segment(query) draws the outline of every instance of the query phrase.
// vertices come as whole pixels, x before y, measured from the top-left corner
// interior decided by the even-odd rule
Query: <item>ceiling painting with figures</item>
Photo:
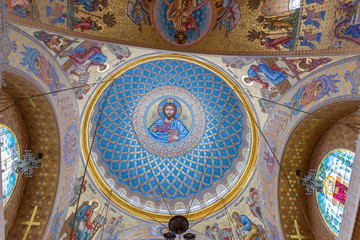
[[[3,232],[7,239],[86,240],[159,240],[172,231],[169,222],[176,214],[185,217],[189,224],[188,231],[183,233],[204,240],[238,240],[345,239],[356,239],[360,234],[360,213],[357,208],[360,194],[359,132],[360,78],[360,4],[354,0],[75,0],[3,0],[5,21],[1,22],[0,113],[3,206],[4,214],[0,213],[0,240]],[[43,153],[42,167],[32,168],[32,178],[19,173],[18,166],[24,165],[26,152]],[[2,214],[6,223],[2,224]]]
[[[212,204],[216,201],[205,201],[206,197],[217,185],[231,189],[234,182],[227,180],[230,175],[234,177],[235,182],[248,177],[250,173],[244,170],[253,168],[253,155],[251,149],[256,141],[248,116],[248,111],[252,111],[247,101],[233,89],[234,86],[229,77],[205,64],[192,58],[183,58],[179,55],[159,55],[141,61],[116,75],[98,90],[88,106],[88,111],[93,113],[83,122],[89,126],[87,136],[95,135],[92,151],[92,155],[96,172],[108,186],[123,199],[118,204],[122,207],[124,200],[140,207],[155,213],[163,213],[168,208],[185,213],[187,206],[194,212]],[[140,203],[132,203],[134,197],[141,198]],[[214,199],[225,198],[224,191]],[[142,205],[152,201],[152,208]],[[170,206],[164,206],[163,197]],[[158,182],[162,190],[156,187]],[[201,178],[202,184],[198,184]],[[114,107],[119,110],[113,111]],[[154,178],[155,173],[158,177]]]
[[[245,1],[231,0],[129,0],[125,1],[109,0],[71,0],[37,1],[23,0],[25,1],[6,0],[6,6],[10,12],[9,19],[71,35],[110,42],[162,49],[206,53],[244,55],[306,54],[314,50],[319,53],[324,51],[335,52],[349,52],[355,48],[360,48],[359,33],[358,29],[359,19],[358,2],[331,0],[327,1],[317,0],[249,0]],[[66,42],[57,48],[66,48]]]

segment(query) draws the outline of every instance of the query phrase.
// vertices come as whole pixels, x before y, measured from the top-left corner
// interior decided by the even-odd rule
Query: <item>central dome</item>
[[[248,165],[253,137],[245,105],[230,85],[212,69],[199,62],[172,57],[167,58],[162,55],[161,59],[152,57],[127,67],[117,74],[100,88],[89,105],[91,112],[88,121],[87,139],[94,137],[92,148],[93,165],[96,173],[113,193],[129,204],[152,213],[186,213],[189,209],[193,212],[209,206],[226,195],[239,180],[250,175],[244,172]]]

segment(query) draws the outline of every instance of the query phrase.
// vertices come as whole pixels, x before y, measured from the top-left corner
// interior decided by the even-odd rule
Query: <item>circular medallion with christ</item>
[[[174,86],[162,86],[151,91],[143,96],[136,108],[133,116],[134,128],[143,147],[155,155],[166,157],[173,157],[181,155],[191,150],[200,140],[204,133],[206,123],[204,111],[198,100],[189,92],[182,88]]]
[[[118,196],[117,205],[124,207],[131,205],[129,211],[135,207],[162,215],[170,210],[179,213],[185,213],[191,204],[191,212],[195,212],[213,204],[218,199],[223,198],[226,203],[228,195],[225,189],[239,191],[249,178],[255,164],[252,146],[257,146],[246,110],[251,109],[229,77],[216,68],[196,59],[174,55],[167,56],[151,56],[122,69],[111,82],[101,86],[89,103],[84,124],[88,127],[83,139],[90,140],[82,146],[92,146],[91,153],[95,171],[94,176],[101,181]],[[169,207],[164,206],[164,198]],[[88,156],[85,149],[84,156]]]

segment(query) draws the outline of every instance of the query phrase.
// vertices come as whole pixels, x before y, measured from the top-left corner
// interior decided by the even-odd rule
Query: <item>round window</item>
[[[348,188],[351,174],[351,169],[354,159],[354,154],[352,151],[345,149],[334,149],[325,155],[319,165],[317,172],[317,179],[323,181],[323,191],[316,193],[316,197],[320,213],[326,225],[335,236],[338,236],[340,228]]]
[[[5,207],[11,197],[17,183],[18,175],[15,170],[15,163],[19,161],[20,157],[20,150],[17,138],[14,133],[11,129],[4,125],[0,124],[0,142],[2,142],[1,149],[1,163],[2,175],[3,201],[3,207]]]

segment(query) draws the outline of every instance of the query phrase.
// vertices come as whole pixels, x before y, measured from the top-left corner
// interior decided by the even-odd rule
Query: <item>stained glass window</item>
[[[20,151],[17,139],[13,131],[8,128],[7,126],[0,124],[0,140],[3,144],[1,147],[1,166],[3,171],[2,176],[2,182],[3,194],[4,198],[3,201],[3,206],[5,207],[11,196],[15,188],[18,177],[18,175],[15,171],[15,162],[18,162],[20,157]]]
[[[348,188],[351,174],[351,169],[354,159],[354,152],[344,149],[335,149],[326,154],[319,165],[317,172],[317,179],[323,181],[323,191],[316,193],[316,197],[319,209],[323,219],[327,226],[334,235],[338,236],[340,228]]]
[[[296,9],[300,8],[301,1],[299,0],[289,0],[289,9],[290,11]]]

